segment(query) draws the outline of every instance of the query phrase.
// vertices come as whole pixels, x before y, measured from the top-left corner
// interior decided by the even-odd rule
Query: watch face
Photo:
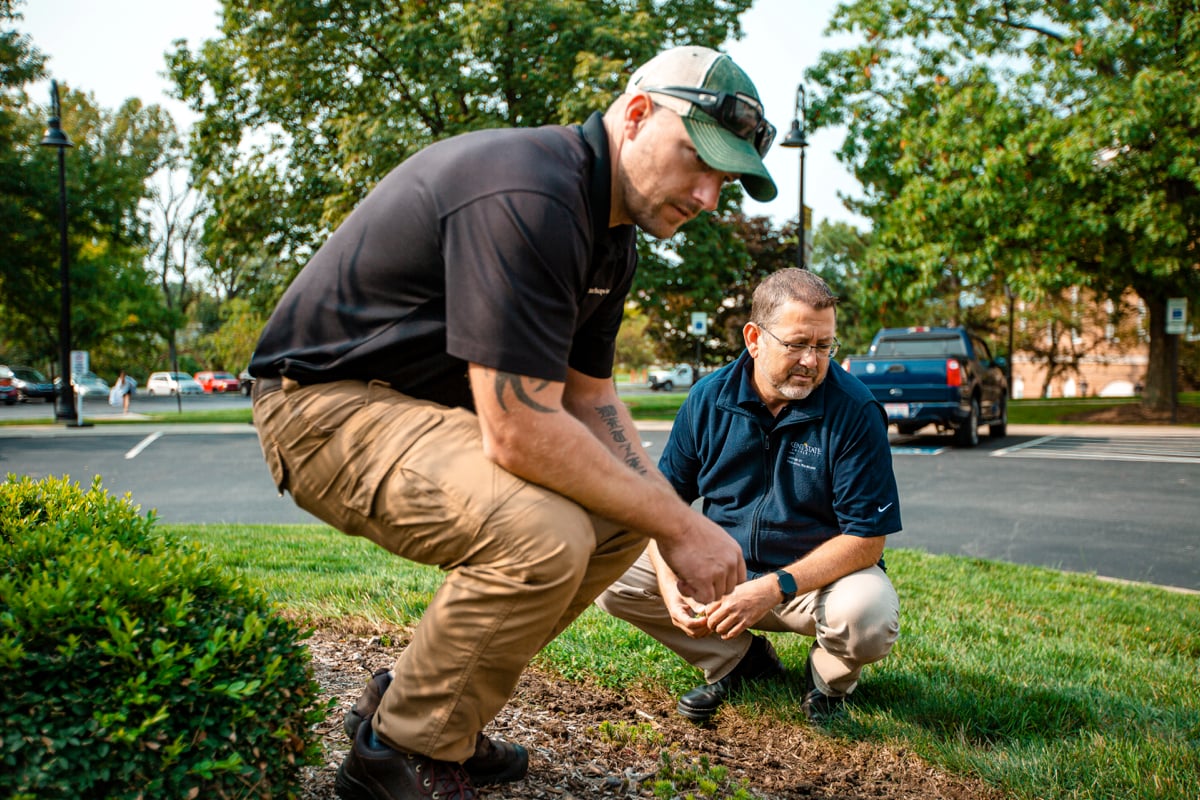
[[[784,570],[776,570],[775,574],[781,590],[786,600],[792,599],[797,592],[797,586],[794,577]]]

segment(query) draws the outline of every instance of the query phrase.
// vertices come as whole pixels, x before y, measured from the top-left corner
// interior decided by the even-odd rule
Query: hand
[[[677,576],[677,588],[681,594],[704,604],[710,603],[728,593],[745,580],[746,570],[740,546],[723,529],[700,514],[689,509],[695,524],[685,535],[671,541],[657,540],[657,546],[660,554]]]
[[[705,614],[705,610],[703,606],[696,603],[680,593],[674,580],[669,580],[660,582],[660,591],[669,614],[674,625],[683,631],[691,638],[702,638],[711,634]]]
[[[781,593],[773,575],[770,575],[739,584],[732,592],[712,603],[708,604],[704,610],[707,628],[725,639],[736,637],[756,623],[781,601]]]

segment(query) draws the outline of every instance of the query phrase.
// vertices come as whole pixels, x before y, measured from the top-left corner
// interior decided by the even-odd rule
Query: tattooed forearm
[[[616,407],[609,405],[596,407],[596,411],[608,429],[611,438],[616,445],[616,452],[628,466],[643,475],[647,474],[647,470],[638,452],[635,451],[633,442],[627,435]]]
[[[527,384],[537,384],[532,387],[534,392],[540,391],[548,385],[550,381],[542,380],[538,381],[519,375],[497,371],[495,375],[495,391],[498,402],[502,410],[508,411],[505,401],[505,388],[510,388],[513,395],[520,403],[540,413],[553,413],[555,409],[536,402],[530,395],[526,388]]]

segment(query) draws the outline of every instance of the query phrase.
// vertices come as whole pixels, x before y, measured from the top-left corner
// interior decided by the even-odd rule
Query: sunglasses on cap
[[[765,156],[772,144],[776,135],[776,128],[766,120],[761,102],[752,97],[739,93],[716,92],[688,87],[669,86],[665,87],[645,87],[643,91],[665,95],[689,101],[715,120],[724,128],[738,137],[753,144],[760,157]]]

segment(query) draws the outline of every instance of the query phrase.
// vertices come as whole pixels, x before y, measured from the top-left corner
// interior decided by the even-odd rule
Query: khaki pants
[[[396,674],[373,722],[377,735],[393,747],[459,763],[473,754],[476,736],[507,702],[523,669],[537,652],[577,617],[607,585],[622,574],[644,549],[645,538],[595,516],[568,499],[520,479],[484,458],[478,419],[473,413],[407,397],[382,384],[345,381],[304,387],[286,379],[256,387],[253,416],[267,464],[278,487],[291,493],[296,504],[343,532],[364,537],[408,560],[441,566],[448,573],[394,668]]]
[[[863,666],[886,657],[899,633],[899,601],[891,582],[877,565],[841,578],[825,588],[797,596],[791,602],[777,606],[752,627],[757,631],[792,632],[815,637],[818,645],[812,654],[814,678],[817,688],[829,696],[845,696],[854,690]],[[596,603],[607,612],[633,624],[704,672],[706,682],[712,683],[728,675],[748,651],[753,635],[748,631],[728,641],[715,634],[695,640],[673,624],[661,596],[651,560],[644,554],[622,577],[601,594]]]

